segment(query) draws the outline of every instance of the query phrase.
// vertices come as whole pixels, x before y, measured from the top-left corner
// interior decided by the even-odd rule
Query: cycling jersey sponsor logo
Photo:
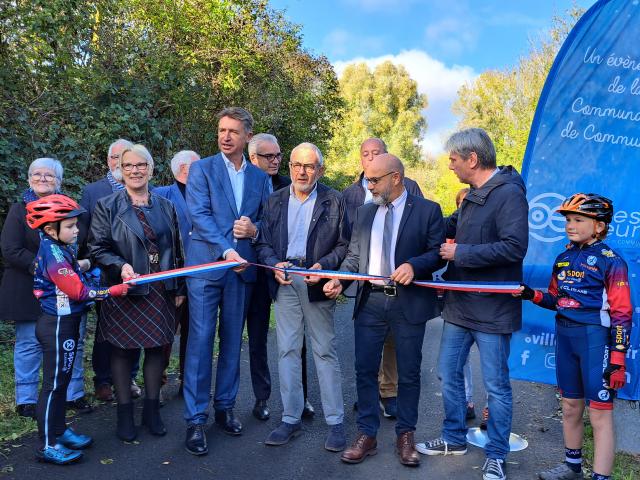
[[[557,276],[557,279],[561,281],[565,280],[566,278],[566,271],[562,270],[564,271],[559,272]]]
[[[598,392],[598,398],[603,401],[608,401],[610,398],[610,394],[608,390],[603,389]]]
[[[592,255],[590,255],[587,259],[587,264],[590,266],[594,266],[597,262],[597,257]]]
[[[599,270],[600,269],[596,266],[590,266],[586,264],[582,263],[581,262],[580,266],[590,271],[594,272],[598,272]]]
[[[63,349],[66,351],[71,351],[74,349],[75,345],[75,341],[72,339],[68,339],[63,342]]]
[[[570,262],[566,261],[567,262],[558,262],[556,265],[556,267],[561,268],[561,267],[565,267],[570,265]]]
[[[578,308],[581,306],[580,302],[568,297],[560,297],[558,300],[558,306],[564,308]]]
[[[63,276],[70,276],[74,275],[75,272],[74,271],[67,268],[62,268],[58,269],[58,274],[59,274]]]
[[[89,295],[90,298],[95,298],[97,296],[97,292],[94,290],[90,290],[88,295]]]
[[[61,262],[64,260],[64,256],[62,251],[61,250],[58,245],[52,244],[51,247],[51,251],[56,261]]]
[[[609,258],[613,258],[615,257],[615,253],[611,250],[607,249],[602,249],[601,252],[601,254]]]

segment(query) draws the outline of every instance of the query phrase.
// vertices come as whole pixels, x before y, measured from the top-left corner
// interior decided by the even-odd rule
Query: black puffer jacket
[[[469,281],[518,282],[522,281],[522,265],[528,246],[528,207],[525,184],[514,167],[506,166],[478,189],[471,189],[456,212],[449,218],[447,226],[447,238],[455,238],[456,248],[454,261],[449,263],[445,276],[447,280]],[[442,317],[448,322],[487,333],[511,333],[520,329],[522,320],[522,301],[507,294],[501,294],[447,291]]]
[[[143,228],[133,208],[127,193],[124,189],[99,200],[92,215],[88,241],[88,246],[92,262],[103,271],[103,280],[109,285],[122,283],[121,273],[122,265],[129,263],[137,274],[148,274],[150,270],[148,252],[145,244]],[[159,252],[159,262],[161,271],[183,267],[184,263],[177,216],[174,206],[170,201],[151,192],[151,207],[145,210],[145,216],[156,235],[156,242]],[[182,296],[185,292],[183,279],[164,279],[165,288]],[[144,295],[149,292],[149,284],[135,287],[129,290],[129,295]]]

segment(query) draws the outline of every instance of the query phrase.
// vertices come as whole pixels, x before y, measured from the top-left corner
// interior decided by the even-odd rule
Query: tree
[[[387,144],[389,151],[395,154],[408,165],[414,165],[421,161],[421,151],[419,143],[427,126],[421,111],[427,106],[426,96],[417,92],[417,84],[409,75],[404,67],[387,61],[377,66],[372,72],[364,62],[347,66],[339,81],[340,93],[344,106],[341,118],[333,120],[333,137],[330,143],[327,163],[328,175],[332,184],[339,188],[346,187],[361,170],[359,155],[359,148],[362,141],[370,137],[381,137]]]
[[[154,183],[161,184],[170,180],[168,160],[176,151],[188,148],[207,156],[217,151],[214,113],[225,106],[240,105],[252,112],[256,121],[255,131],[268,131],[278,137],[285,153],[302,141],[311,141],[326,149],[331,135],[331,120],[338,118],[341,104],[336,76],[327,58],[314,56],[303,49],[298,27],[286,21],[281,12],[270,9],[266,0],[100,0],[88,3],[76,0],[8,0],[0,10],[0,146],[0,219],[5,217],[8,206],[27,185],[26,166],[40,156],[56,156],[65,166],[64,192],[77,196],[83,184],[105,175],[106,147],[119,136],[147,145],[155,160]]]
[[[540,94],[549,71],[558,51],[572,27],[584,11],[574,7],[564,18],[558,17],[554,18],[552,28],[538,46],[532,45],[528,56],[521,58],[517,65],[503,70],[491,70],[484,72],[472,83],[462,87],[453,108],[455,113],[461,117],[459,128],[476,127],[484,128],[492,138],[495,144],[499,163],[510,164],[521,170],[523,159],[530,128]]]

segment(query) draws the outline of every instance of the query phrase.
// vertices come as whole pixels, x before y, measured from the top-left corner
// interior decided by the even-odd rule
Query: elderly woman
[[[120,157],[116,174],[121,176],[125,189],[99,200],[92,217],[88,243],[92,259],[101,268],[107,284],[114,285],[136,276],[180,267],[184,264],[176,210],[171,202],[149,191],[149,181],[152,176],[154,163],[149,151],[141,144],[124,150]],[[111,359],[112,376],[117,398],[117,436],[124,441],[133,441],[137,435],[134,424],[130,382],[131,365],[141,347],[145,351],[143,371],[145,388],[145,396],[142,423],[155,435],[164,435],[166,430],[159,414],[159,395],[164,364],[163,347],[172,343],[175,326],[175,308],[184,301],[184,283],[178,278],[132,287],[126,297],[110,298],[103,302],[97,339],[111,342],[113,347]]]
[[[59,192],[63,178],[63,167],[59,161],[51,158],[38,158],[31,163],[28,170],[29,187],[22,195],[22,199],[12,205],[3,226],[0,241],[5,270],[0,287],[0,319],[16,323],[16,339],[14,353],[16,411],[21,416],[35,418],[36,406],[38,397],[39,373],[42,360],[42,350],[35,333],[37,319],[42,313],[38,302],[33,294],[34,261],[40,244],[40,234],[26,224],[26,204],[37,199]],[[91,407],[84,398],[83,365],[84,334],[86,326],[86,317],[82,320],[77,352],[78,361],[74,362],[72,377],[67,392],[68,407],[85,412],[91,412]],[[84,269],[88,268],[89,262],[85,260],[81,264]]]

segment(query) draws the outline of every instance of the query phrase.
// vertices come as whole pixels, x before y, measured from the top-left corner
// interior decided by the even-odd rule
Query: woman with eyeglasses
[[[28,170],[28,179],[29,187],[23,192],[20,200],[12,205],[4,222],[0,239],[0,243],[4,265],[4,273],[0,287],[0,320],[16,323],[16,339],[14,351],[16,412],[21,416],[35,418],[38,395],[39,375],[42,359],[42,349],[36,337],[36,321],[42,313],[40,306],[33,294],[34,272],[34,263],[40,243],[39,233],[28,226],[26,222],[26,204],[46,196],[60,192],[63,176],[63,167],[58,160],[51,158],[38,158],[31,163]],[[68,407],[87,413],[91,411],[91,407],[86,401],[84,395],[83,364],[84,336],[86,316],[81,323],[81,333],[77,351],[78,362],[74,362],[72,378],[67,391]],[[88,260],[83,260],[80,265],[86,269],[89,265]]]
[[[91,257],[102,270],[105,284],[114,285],[141,275],[183,267],[183,255],[176,211],[172,202],[149,191],[149,182],[153,174],[154,162],[148,150],[143,145],[135,145],[122,151],[114,176],[122,178],[125,189],[99,200],[92,216],[88,242]],[[175,308],[184,301],[186,291],[182,280],[176,278],[132,287],[126,297],[110,298],[103,302],[97,336],[98,341],[107,341],[113,345],[111,360],[112,377],[117,399],[117,437],[125,441],[133,441],[137,435],[134,424],[130,382],[131,366],[141,347],[145,351],[143,368],[145,395],[142,423],[155,435],[165,435],[166,430],[159,413],[159,396],[164,365],[163,347],[172,343],[175,329]]]

